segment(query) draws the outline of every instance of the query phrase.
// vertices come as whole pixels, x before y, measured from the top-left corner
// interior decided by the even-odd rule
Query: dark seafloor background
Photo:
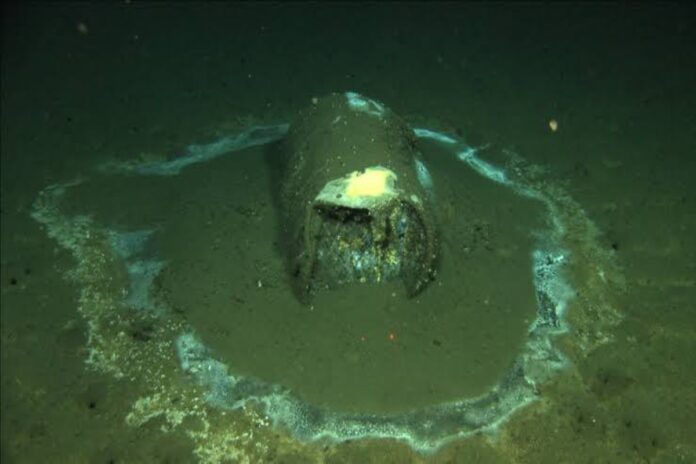
[[[1,209],[1,462],[192,462],[191,445],[183,435],[159,433],[155,426],[139,430],[124,424],[124,412],[133,401],[133,386],[84,370],[84,326],[75,311],[75,289],[60,274],[71,262],[28,216],[38,191],[48,184],[66,180],[104,159],[128,159],[142,152],[168,152],[249,120],[286,120],[315,95],[351,89],[381,100],[398,113],[434,118],[480,139],[512,146],[528,161],[548,167],[597,224],[624,269],[628,289],[620,301],[625,318],[612,345],[580,366],[584,383],[577,396],[563,399],[552,419],[542,414],[511,422],[504,440],[471,439],[430,458],[435,462],[627,462],[686,463],[696,461],[696,357],[696,52],[696,9],[685,4],[488,4],[426,3],[343,4],[203,3],[146,4],[138,1],[113,4],[35,3],[2,7]],[[342,445],[326,462],[416,462],[423,459],[395,445]],[[305,462],[303,455],[278,448],[272,462]],[[559,132],[549,132],[548,120],[557,119]]]

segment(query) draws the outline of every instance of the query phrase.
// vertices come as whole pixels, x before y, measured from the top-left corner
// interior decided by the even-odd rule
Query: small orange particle
[[[390,332],[388,335],[389,342],[390,341],[394,341],[396,338],[396,334],[394,332]]]
[[[553,119],[550,119],[548,123],[549,128],[552,132],[556,132],[558,129],[558,124],[557,120]]]

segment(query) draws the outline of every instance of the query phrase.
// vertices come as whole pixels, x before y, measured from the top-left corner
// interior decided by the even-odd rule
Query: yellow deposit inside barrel
[[[382,168],[368,168],[363,172],[353,172],[348,180],[345,192],[349,198],[364,197],[376,197],[384,195],[386,193],[391,193],[391,185],[396,176],[392,171]]]

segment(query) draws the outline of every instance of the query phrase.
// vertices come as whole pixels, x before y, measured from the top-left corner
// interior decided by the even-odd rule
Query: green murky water
[[[517,5],[202,5],[154,6],[135,2],[107,6],[54,4],[3,7],[2,76],[2,208],[0,340],[2,351],[2,462],[21,462],[276,462],[530,462],[692,462],[696,457],[691,354],[695,347],[694,211],[696,68],[692,54],[695,9],[687,6]],[[567,273],[579,292],[568,310],[569,333],[555,340],[571,364],[537,389],[541,399],[514,413],[491,441],[488,434],[461,439],[427,457],[394,440],[304,443],[273,427],[259,410],[224,413],[202,401],[204,394],[177,364],[173,336],[186,323],[233,372],[285,385],[309,403],[352,413],[393,413],[484,393],[499,380],[521,349],[536,310],[530,254],[544,219],[541,206],[479,176],[442,151],[424,144],[436,188],[442,259],[436,281],[416,299],[406,299],[399,285],[353,286],[320,294],[308,305],[299,304],[290,290],[278,238],[279,218],[274,198],[277,176],[263,146],[191,167],[174,177],[103,176],[91,169],[105,160],[154,159],[257,123],[286,122],[315,96],[353,89],[381,101],[417,125],[441,128],[477,145],[491,143],[513,150],[562,190],[597,228],[598,259],[582,254],[581,218],[569,219],[571,260]],[[80,177],[86,181],[69,189],[61,206],[65,215],[88,213],[99,226],[117,229],[158,228],[153,252],[169,262],[155,282],[159,298],[174,310],[175,318],[161,326],[134,314],[110,321],[107,300],[125,281],[123,266],[100,255],[99,237],[88,240],[82,268],[76,267],[75,252],[50,237],[29,214],[42,188]],[[94,347],[117,354],[122,376],[85,363]],[[109,279],[89,279],[91,268]],[[607,255],[615,267],[605,274]]]

